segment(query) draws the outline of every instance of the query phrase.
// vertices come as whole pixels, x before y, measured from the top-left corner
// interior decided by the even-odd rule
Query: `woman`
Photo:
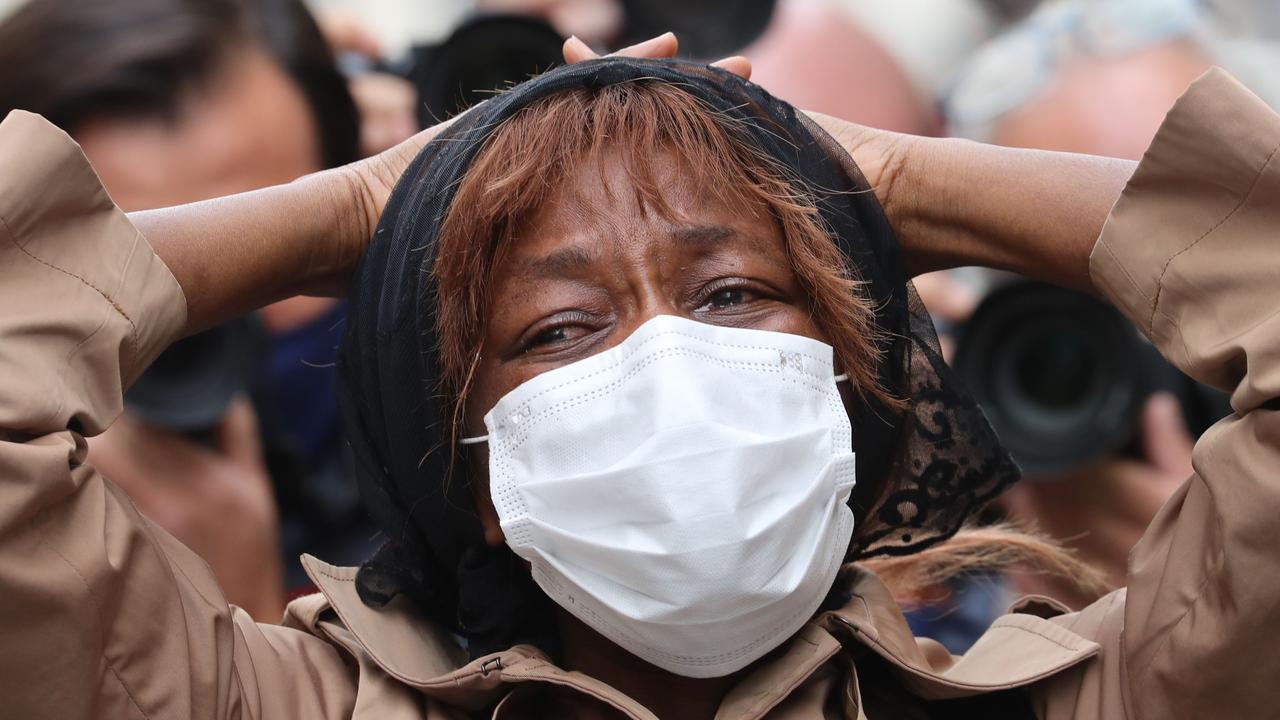
[[[907,552],[954,531],[967,506],[1007,480],[1002,455],[928,352],[928,330],[916,326],[887,227],[832,142],[768,97],[724,74],[677,64],[602,61],[551,74],[470,114],[408,164],[418,146],[276,189],[127,218],[114,211],[73,149],[31,116],[6,120],[0,154],[32,168],[33,186],[66,188],[50,202],[8,182],[0,193],[6,240],[3,264],[4,519],[0,563],[5,630],[4,697],[20,716],[275,717],[765,717],[1092,717],[1218,715],[1261,718],[1271,712],[1276,589],[1268,582],[1278,486],[1265,470],[1275,461],[1274,265],[1268,257],[1280,120],[1226,77],[1209,75],[1178,104],[1144,164],[891,136],[823,119],[836,142],[853,154],[900,237],[902,256],[911,272],[980,263],[1106,292],[1188,373],[1235,391],[1236,414],[1203,439],[1193,475],[1135,551],[1129,586],[1070,616],[1038,602],[1002,619],[960,660],[911,635],[885,586],[858,565],[833,580],[848,537],[855,552]],[[307,561],[321,594],[291,604],[284,627],[258,626],[225,604],[204,569],[83,463],[83,441],[118,413],[120,390],[171,337],[288,294],[341,289],[373,236],[358,274],[344,365],[368,498],[393,542],[364,572]],[[578,142],[562,125],[575,107],[592,112],[588,128],[637,132],[652,142]],[[875,433],[876,415],[932,443],[886,453]],[[517,184],[523,166],[559,169],[560,185]],[[940,457],[980,469],[938,477],[922,471]],[[617,496],[601,495],[601,478],[618,470]],[[776,480],[781,472],[806,478],[805,493]],[[654,374],[650,368],[673,360],[688,372]],[[670,123],[609,123],[651,115]],[[726,564],[708,581],[708,559]]]

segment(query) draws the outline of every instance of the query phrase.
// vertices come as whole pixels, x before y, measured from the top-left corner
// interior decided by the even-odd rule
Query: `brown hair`
[[[878,382],[880,334],[873,307],[824,226],[817,205],[817,196],[753,143],[736,123],[673,84],[639,82],[560,92],[524,108],[489,135],[459,184],[439,234],[434,270],[437,287],[436,310],[441,371],[439,393],[453,414],[453,449],[461,431],[463,409],[478,362],[494,270],[519,237],[521,226],[552,194],[570,172],[593,164],[605,152],[617,153],[641,206],[677,220],[677,213],[665,203],[655,158],[673,159],[698,187],[709,189],[722,202],[764,209],[781,230],[791,267],[808,300],[810,312],[835,349],[838,366],[848,374],[856,395],[892,406],[900,404]],[[907,558],[865,561],[867,567],[882,565],[891,590],[903,600],[917,598],[946,579],[960,573],[1025,560],[1055,572],[1092,579],[1088,570],[1057,545],[1033,536],[1001,529],[963,532],[951,542]]]

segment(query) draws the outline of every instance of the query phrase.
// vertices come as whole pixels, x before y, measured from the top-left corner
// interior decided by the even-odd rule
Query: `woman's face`
[[[481,356],[464,412],[464,436],[484,435],[483,415],[505,394],[542,372],[591,356],[621,343],[639,326],[657,315],[673,315],[713,324],[784,332],[828,340],[809,315],[807,299],[793,274],[780,228],[764,206],[729,205],[689,182],[674,161],[657,161],[656,168],[666,203],[682,221],[671,221],[658,212],[641,209],[621,161],[607,154],[598,166],[580,168],[523,227],[519,238],[495,271]],[[488,491],[486,445],[474,445],[475,499],[487,542],[496,546],[504,541]]]

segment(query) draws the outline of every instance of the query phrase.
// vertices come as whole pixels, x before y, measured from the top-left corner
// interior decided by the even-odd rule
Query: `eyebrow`
[[[682,245],[701,250],[713,250],[730,243],[742,243],[755,251],[772,252],[772,245],[763,238],[752,232],[742,233],[730,227],[721,225],[692,225],[676,227],[672,232],[672,238]]]
[[[568,275],[591,265],[597,260],[598,253],[585,247],[575,245],[561,248],[542,256],[524,259],[519,262],[518,272],[523,275],[560,276]]]

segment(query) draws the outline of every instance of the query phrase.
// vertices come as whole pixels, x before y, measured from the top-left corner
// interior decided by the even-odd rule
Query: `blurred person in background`
[[[854,18],[832,0],[779,0],[765,34],[742,52],[752,63],[754,81],[781,98],[798,106],[878,128],[914,134],[935,134],[938,128],[936,111],[916,89],[894,58],[873,36],[859,27]]]
[[[244,3],[233,0],[29,0],[0,24],[0,64],[9,69],[0,79],[0,113],[19,108],[41,113],[74,136],[96,168],[114,200],[126,210],[158,208],[265,187],[355,160],[357,121],[353,103],[313,20],[299,0]],[[322,470],[333,476],[338,443],[331,368],[316,367],[332,360],[341,305],[330,299],[295,298],[264,308],[259,316],[276,341],[266,348],[253,321],[239,320],[177,343],[130,391],[128,412],[92,443],[93,461],[110,472],[145,512],[208,561],[233,601],[261,620],[278,621],[284,600],[277,507],[271,476],[291,478],[281,495],[291,506],[300,494],[301,477]],[[267,364],[257,406],[268,415],[264,428],[247,398],[263,363]],[[348,515],[356,505],[349,475],[342,475],[347,496]],[[308,533],[294,529],[285,543],[292,552]],[[306,507],[307,523],[326,516]],[[285,507],[286,520],[298,511]]]
[[[1142,154],[1168,108],[1188,84],[1212,65],[1222,65],[1273,106],[1280,97],[1280,82],[1273,71],[1280,57],[1274,45],[1260,44],[1226,30],[1221,15],[1193,0],[1050,0],[973,55],[942,90],[941,97],[949,134],[1003,145],[1100,154],[1135,159]]]
[[[1265,99],[1277,99],[1274,68],[1280,67],[1280,54],[1272,47],[1238,39],[1221,29],[1215,14],[1192,0],[1062,0],[1043,3],[1035,12],[981,49],[959,70],[942,97],[950,134],[1001,145],[1137,159],[1141,158],[1167,112],[1189,83],[1215,64],[1222,64]],[[1014,521],[1031,524],[1078,550],[1082,558],[1102,568],[1113,587],[1123,585],[1129,553],[1155,514],[1190,474],[1193,441],[1178,400],[1167,392],[1151,393],[1137,414],[1133,446],[1100,459],[1082,457],[1077,468],[1027,473],[1029,478],[1002,497],[1003,506]],[[1012,579],[1019,592],[1040,592],[1079,608],[1086,600],[1050,577],[1014,573]]]

